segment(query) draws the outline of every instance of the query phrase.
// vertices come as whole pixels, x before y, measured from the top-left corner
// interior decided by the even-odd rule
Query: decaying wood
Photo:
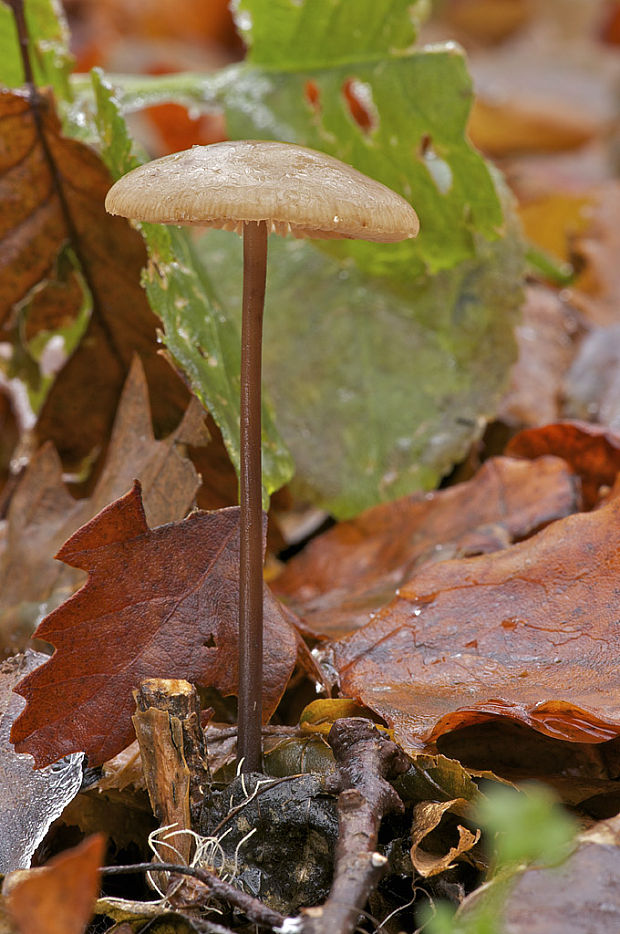
[[[403,812],[403,803],[387,779],[405,772],[409,766],[409,759],[398,746],[364,718],[346,718],[335,721],[328,736],[338,768],[338,784],[340,791],[338,802],[339,832],[333,885],[327,900],[322,906],[304,910],[301,929],[302,934],[348,934],[355,930],[360,913],[384,871],[387,861],[376,849],[381,818],[391,812]]]
[[[202,729],[200,725],[200,708],[195,688],[188,681],[168,679],[146,679],[134,693],[137,709],[133,721],[141,752],[145,780],[153,811],[162,826],[174,825],[177,830],[189,830],[196,826],[200,809],[210,778]],[[171,841],[183,859],[189,861],[191,853],[191,838],[187,833],[172,837]]]

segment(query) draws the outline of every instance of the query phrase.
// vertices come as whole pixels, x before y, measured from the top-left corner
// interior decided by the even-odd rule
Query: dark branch
[[[405,753],[367,720],[360,717],[336,720],[328,736],[338,767],[338,783],[340,790],[338,801],[339,831],[334,879],[330,895],[323,906],[305,910],[302,930],[303,934],[350,934],[355,930],[361,911],[384,871],[387,861],[376,849],[381,818],[391,812],[402,812],[403,805],[398,795],[386,779],[405,772],[411,763]]]
[[[179,875],[190,876],[205,885],[211,893],[244,913],[251,922],[266,928],[281,928],[285,920],[284,916],[269,907],[259,900],[236,888],[231,884],[220,879],[216,874],[204,869],[166,863],[147,862],[133,865],[103,867],[101,873],[107,875],[154,872],[166,872],[172,875]]]

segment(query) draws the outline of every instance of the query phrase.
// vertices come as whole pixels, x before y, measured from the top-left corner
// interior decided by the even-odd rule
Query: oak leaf
[[[332,646],[342,692],[364,703],[386,720],[405,749],[419,748],[460,727],[501,717],[520,722],[546,735],[573,742],[598,743],[620,735],[618,589],[620,566],[620,502],[616,497],[599,510],[561,518],[530,539],[497,553],[426,566],[401,589],[399,594],[369,625]]]
[[[110,505],[72,536],[56,555],[67,564],[90,572],[85,586],[44,620],[35,634],[57,648],[49,662],[20,682],[16,689],[27,700],[27,706],[13,726],[11,737],[17,751],[31,753],[40,767],[72,751],[84,750],[93,766],[103,763],[132,742],[133,689],[147,677],[184,678],[199,685],[213,687],[226,695],[237,693],[239,511],[237,507],[190,515],[185,521],[148,529],[138,482],[131,491]],[[298,656],[307,662],[307,653],[291,621],[291,616],[265,587],[263,719],[270,718],[285,688]]]
[[[435,493],[417,494],[369,509],[354,520],[342,522],[311,542],[299,555],[294,557],[274,584],[274,589],[303,619],[305,627],[314,635],[342,635],[366,623],[370,614],[385,605],[422,564],[469,554],[497,550],[530,534],[552,520],[569,514],[578,508],[578,493],[574,478],[558,458],[548,458],[526,467],[516,459],[495,458],[486,462],[474,479]]]
[[[142,482],[147,518],[152,526],[183,518],[192,505],[200,480],[192,464],[183,454],[183,445],[204,445],[208,439],[204,424],[204,411],[196,401],[191,404],[178,427],[164,440],[156,440],[152,430],[146,381],[142,366],[136,357],[124,386],[103,470],[90,498],[75,500],[63,482],[62,466],[55,449],[48,443],[34,456],[11,500],[6,522],[4,546],[0,552],[0,641],[4,650],[20,648],[33,631],[34,621],[49,600],[54,607],[82,582],[83,573],[59,564],[52,556],[70,536],[109,503],[124,493],[136,477]]]
[[[13,883],[7,897],[8,909],[17,926],[20,934],[83,934],[93,914],[99,890],[99,870],[104,856],[105,840],[101,834],[97,834],[90,837],[74,848],[55,857],[45,866],[25,873]]]

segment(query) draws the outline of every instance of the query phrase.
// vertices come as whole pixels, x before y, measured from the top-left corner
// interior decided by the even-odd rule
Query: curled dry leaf
[[[30,635],[46,601],[56,604],[75,589],[83,578],[83,573],[59,564],[52,556],[69,537],[110,502],[123,494],[136,478],[141,479],[146,515],[152,526],[183,518],[192,504],[200,481],[192,464],[183,454],[183,445],[204,445],[208,438],[204,425],[204,412],[197,402],[192,402],[177,428],[164,440],[155,440],[151,421],[146,380],[140,360],[135,358],[123,390],[103,471],[90,498],[75,501],[64,484],[62,465],[54,448],[47,443],[34,457],[11,500],[6,523],[6,536],[0,556],[0,642],[4,649],[20,647]]]
[[[565,421],[536,428],[526,429],[518,433],[508,444],[506,450],[511,456],[534,459],[549,455],[561,456],[581,479],[584,507],[591,508],[598,503],[600,487],[613,487],[620,468],[620,435],[602,426],[578,421]]]
[[[97,833],[74,848],[55,857],[45,866],[22,874],[10,888],[7,898],[9,912],[16,924],[20,934],[83,934],[89,921],[93,914],[99,890],[99,869],[102,863],[105,849],[105,838]]]
[[[237,693],[237,644],[239,533],[239,509],[234,507],[209,513],[194,513],[185,521],[148,529],[138,485],[105,509],[70,538],[57,555],[63,562],[90,572],[85,586],[43,621],[36,633],[57,648],[49,662],[17,685],[17,691],[29,701],[13,728],[12,737],[19,751],[31,753],[40,767],[73,750],[84,750],[92,765],[100,764],[122,750],[132,739],[133,688],[149,677],[180,678],[230,694]],[[265,611],[263,716],[265,720],[273,713],[299,656],[308,664],[308,654],[286,612],[265,586]]]
[[[479,828],[474,834],[464,826],[458,825],[458,843],[450,848],[445,852],[438,854],[423,848],[422,843],[428,835],[439,826],[445,813],[456,807],[466,805],[468,801],[456,799],[452,801],[438,802],[429,801],[421,802],[414,807],[413,817],[411,857],[414,868],[420,875],[426,878],[439,874],[449,868],[458,857],[467,852],[477,843],[480,838],[481,832]]]
[[[276,593],[288,601],[315,635],[340,635],[366,624],[370,614],[385,605],[421,565],[461,555],[497,550],[525,537],[554,519],[570,514],[578,508],[578,493],[574,478],[559,459],[549,458],[526,468],[517,460],[500,457],[487,461],[472,480],[435,493],[415,495],[372,508],[353,520],[341,523],[309,544],[304,551],[290,561],[273,586]]]
[[[504,717],[524,723],[546,735],[573,742],[598,743],[620,735],[620,708],[617,661],[620,650],[618,619],[618,576],[620,572],[620,500],[614,499],[598,510],[558,520],[532,538],[496,554],[446,562],[422,569],[375,619],[359,631],[334,644],[332,651],[342,691],[381,714],[405,749],[420,748],[452,730],[487,720]]]

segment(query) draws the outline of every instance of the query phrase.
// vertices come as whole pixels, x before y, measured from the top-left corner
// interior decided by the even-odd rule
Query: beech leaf
[[[315,635],[343,635],[365,624],[369,617],[392,598],[396,590],[424,564],[472,554],[495,551],[529,535],[551,521],[574,512],[578,507],[578,489],[574,478],[560,458],[548,457],[533,463],[503,457],[488,460],[471,480],[434,493],[414,495],[369,509],[355,519],[340,523],[310,542],[304,550],[290,560],[273,585],[275,592],[303,618],[305,627]]]
[[[53,323],[44,315],[45,328],[37,334],[30,334],[31,340],[61,327],[63,355],[72,354],[58,375],[40,413],[37,428],[39,438],[53,440],[64,462],[77,466],[95,450],[104,447],[120,392],[135,352],[141,356],[150,385],[158,387],[154,400],[154,417],[159,430],[167,431],[176,424],[187,403],[187,391],[160,353],[156,339],[157,321],[139,284],[139,274],[147,259],[141,237],[125,220],[106,214],[103,201],[111,182],[105,166],[91,148],[63,136],[51,99],[41,96],[36,111],[26,91],[0,90],[0,330],[14,329],[14,306],[26,301],[19,314],[27,319],[30,300],[56,309]],[[75,288],[77,274],[82,288]],[[68,262],[72,272],[63,273]],[[53,300],[45,300],[53,292]]]
[[[589,509],[598,503],[600,486],[613,486],[620,468],[620,435],[604,426],[577,421],[566,421],[523,430],[513,437],[505,450],[511,456],[537,459],[550,454],[563,458],[581,479],[584,503]]]
[[[95,766],[117,754],[132,741],[133,688],[149,677],[184,678],[199,685],[213,687],[226,695],[237,693],[237,629],[239,574],[239,511],[237,507],[190,515],[185,521],[148,529],[140,493],[140,484],[110,505],[72,536],[56,555],[67,564],[90,572],[86,585],[45,619],[35,634],[57,648],[49,662],[20,682],[15,690],[27,699],[27,706],[13,726],[12,739],[18,751],[33,754],[39,767],[75,750],[83,750]],[[307,663],[307,653],[287,613],[265,586],[263,719],[270,718],[285,688],[299,654]]]
[[[535,536],[498,553],[426,566],[401,589],[398,596],[368,625],[332,646],[342,692],[380,713],[405,749],[421,748],[455,729],[499,717],[521,722],[546,735],[571,742],[600,743],[620,735],[620,709],[617,660],[620,650],[617,583],[620,570],[620,501],[615,498],[598,510],[557,520]]]

